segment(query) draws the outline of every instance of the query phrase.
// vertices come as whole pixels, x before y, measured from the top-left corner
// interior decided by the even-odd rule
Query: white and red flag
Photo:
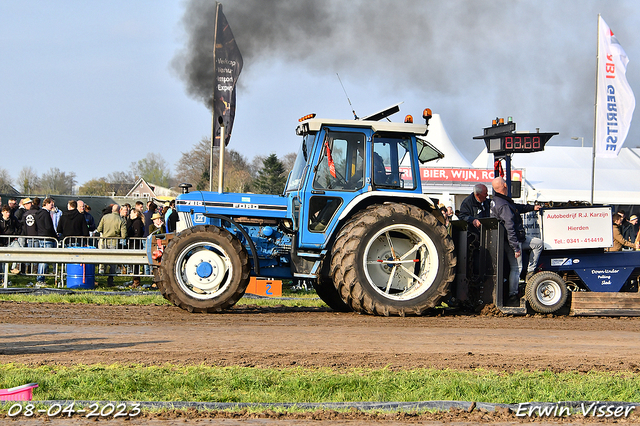
[[[627,136],[635,107],[635,98],[626,78],[626,69],[629,59],[614,34],[604,20],[599,16],[597,80],[596,107],[596,125],[595,140],[596,156],[602,158],[616,158]]]

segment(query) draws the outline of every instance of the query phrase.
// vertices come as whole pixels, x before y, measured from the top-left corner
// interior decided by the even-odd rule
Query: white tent
[[[546,146],[543,152],[524,154],[513,154],[511,164],[513,169],[523,169],[525,180],[523,189],[526,201],[531,202],[538,200],[543,202],[590,201],[591,195],[591,179],[592,147]],[[631,205],[640,205],[640,149],[623,148],[618,157],[611,159],[596,158],[594,204]],[[473,161],[473,168],[493,168],[493,155],[487,153],[486,149]]]
[[[472,168],[471,164],[452,142],[448,134],[445,129],[439,114],[434,114],[429,122],[429,130],[427,136],[422,138],[428,141],[444,154],[444,158],[429,162],[421,166],[426,168],[435,167],[442,168],[440,167]]]
[[[422,137],[444,154],[444,158],[426,163],[421,165],[422,183],[423,193],[427,194],[437,199],[446,206],[458,206],[462,200],[471,192],[475,181],[468,181],[441,179],[431,179],[434,173],[441,176],[445,175],[449,176],[452,170],[460,171],[467,169],[473,169],[472,165],[451,140],[443,124],[439,114],[434,114],[429,122],[429,131],[426,137]]]

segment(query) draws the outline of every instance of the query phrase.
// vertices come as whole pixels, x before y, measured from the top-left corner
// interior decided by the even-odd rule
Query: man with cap
[[[149,227],[149,234],[151,234],[159,230],[159,233],[163,233],[164,228],[163,226],[163,222],[162,215],[158,213],[154,213],[151,217],[152,222]]]
[[[26,211],[22,214],[21,219],[22,229],[23,235],[30,236],[37,236],[36,217],[37,209],[30,198],[23,199],[23,205]],[[34,247],[38,247],[37,240]]]

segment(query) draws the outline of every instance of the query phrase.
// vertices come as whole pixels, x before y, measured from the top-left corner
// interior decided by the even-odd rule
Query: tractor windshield
[[[295,191],[299,189],[303,178],[304,169],[311,155],[315,138],[315,133],[305,135],[295,161],[294,165],[290,173],[287,186],[285,192]]]

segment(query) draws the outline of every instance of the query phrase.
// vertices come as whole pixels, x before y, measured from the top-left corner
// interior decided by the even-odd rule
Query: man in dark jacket
[[[0,239],[0,246],[6,247],[16,239],[9,236],[17,235],[21,234],[20,226],[17,220],[11,213],[11,208],[6,205],[2,207],[2,215],[0,218],[0,235],[3,235]]]
[[[11,238],[10,236],[22,234],[20,223],[13,214],[10,206],[2,206],[2,215],[0,218],[0,234],[2,235],[0,238],[0,246],[4,247],[9,246],[15,247],[20,246],[20,242],[18,238]],[[12,266],[11,273],[15,274],[20,272],[19,265],[15,263]],[[4,271],[4,262],[0,266],[0,270]]]
[[[27,209],[24,206],[24,201],[27,199],[22,199],[19,203],[18,208],[13,214],[20,223],[21,223],[23,214],[25,213]]]
[[[19,206],[16,199],[17,198],[11,197],[8,202],[8,206],[10,209],[10,211],[11,215],[15,217],[15,214],[19,207]]]
[[[460,206],[458,218],[467,222],[469,227],[466,229],[473,231],[481,226],[479,219],[490,217],[490,202],[488,199],[488,192],[487,187],[483,184],[476,184],[474,187],[473,193],[464,199]]]
[[[43,202],[43,208],[38,211],[35,217],[38,235],[40,238],[40,247],[49,248],[55,248],[57,245],[57,236],[51,215],[54,205],[54,200],[48,196]],[[44,275],[48,273],[48,263],[40,263],[38,266],[38,273],[37,282],[44,285],[45,279]]]
[[[165,218],[167,232],[171,233],[176,231],[177,225],[178,220],[179,222],[179,217],[175,205],[175,199],[170,201],[169,208],[169,212],[167,212],[167,216]]]
[[[145,229],[144,237],[146,238],[149,234],[149,227],[153,222],[151,218],[156,212],[157,208],[157,205],[152,201],[148,201],[147,204],[147,210],[143,212],[144,219]]]
[[[624,239],[631,242],[635,242],[636,235],[633,235],[633,224],[627,218],[626,212],[621,209],[617,212],[622,218],[622,224],[620,228],[622,235]]]
[[[80,213],[77,208],[77,202],[74,200],[70,200],[67,207],[69,209],[63,213],[58,224],[58,234],[60,234],[62,238],[69,237],[89,237],[89,230],[83,213]],[[75,241],[74,244],[80,243],[80,241]]]
[[[85,219],[88,229],[90,233],[94,231],[95,231],[96,227],[95,221],[92,215],[87,210],[85,203],[81,200],[77,201],[78,210],[83,216]]]
[[[490,214],[501,222],[506,229],[508,244],[505,245],[505,249],[510,266],[509,283],[509,298],[518,296],[519,277],[522,270],[522,249],[531,250],[527,271],[527,280],[535,271],[538,260],[543,248],[543,244],[540,238],[527,236],[522,221],[520,214],[540,209],[539,205],[535,205],[516,204],[508,195],[507,184],[503,178],[499,177],[492,181],[492,185],[494,190],[494,196],[491,202]]]
[[[43,207],[38,212],[35,217],[36,221],[38,236],[42,237],[57,238],[51,215],[53,209],[54,203],[53,199],[48,197],[43,202]]]

